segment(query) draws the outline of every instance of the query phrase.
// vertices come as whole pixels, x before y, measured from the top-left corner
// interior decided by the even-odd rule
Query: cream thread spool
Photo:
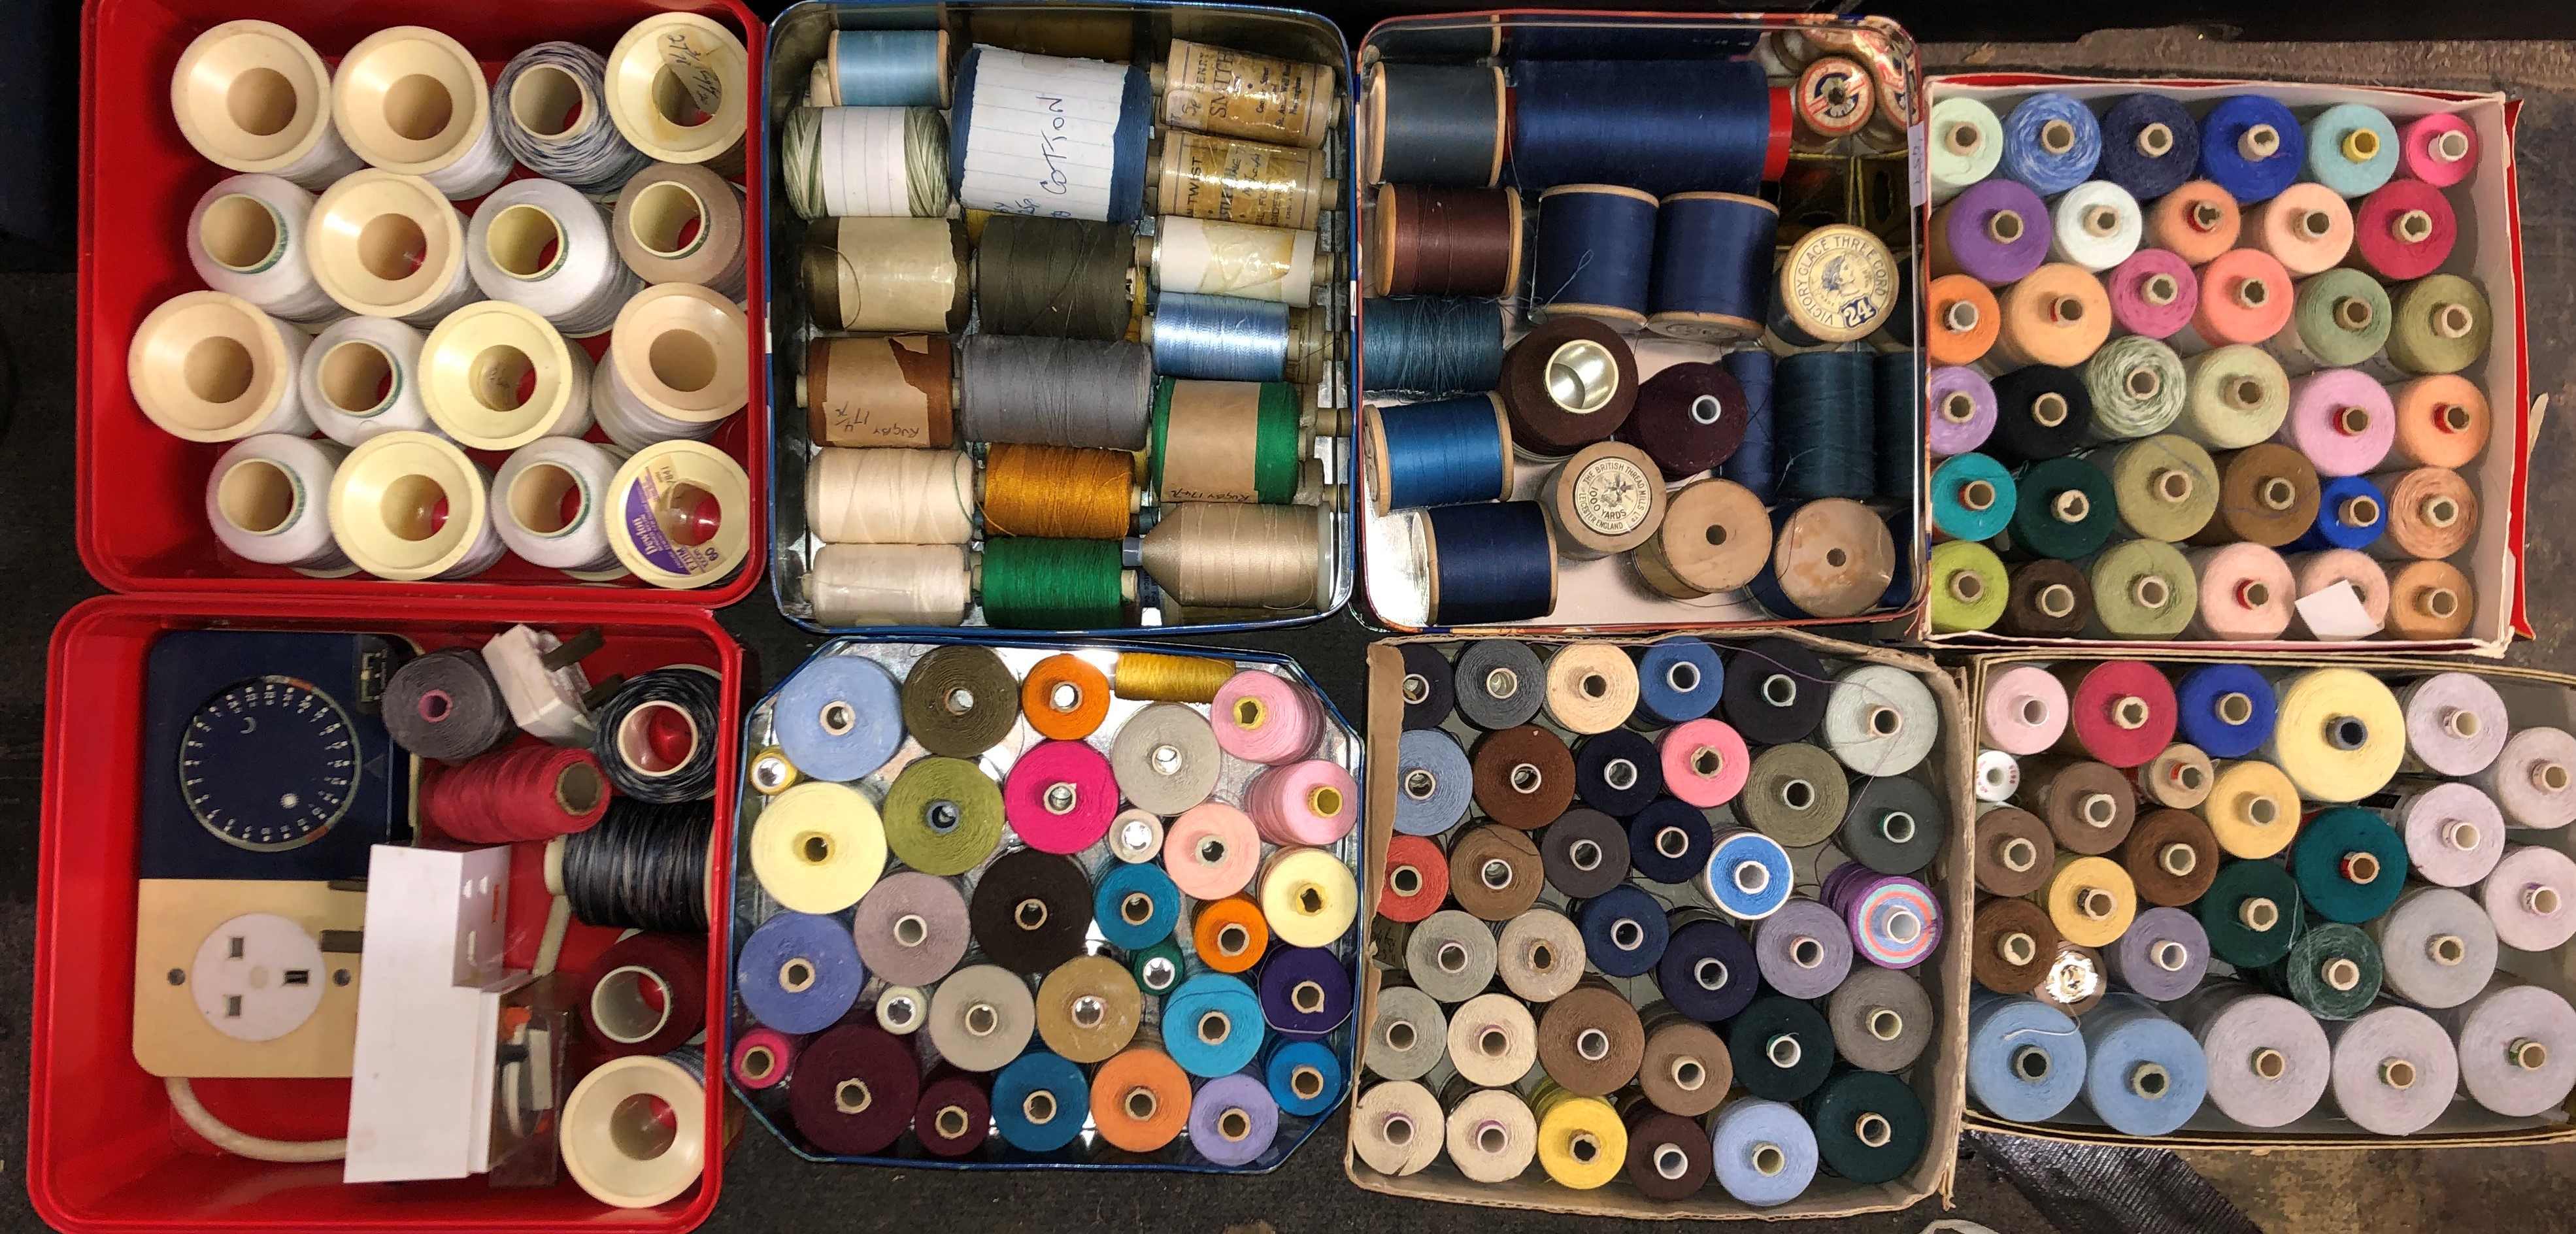
[[[594,1069],[573,1090],[561,1112],[561,1150],[564,1167],[593,1199],[619,1208],[647,1209],[673,1199],[699,1181],[706,1153],[706,1106],[704,1080],[668,1057],[638,1055],[615,1059]]]
[[[632,450],[661,441],[706,438],[749,403],[749,346],[747,314],[716,292],[691,284],[660,284],[645,288],[630,299],[616,317],[615,335],[591,394],[593,415],[611,440]]]
[[[878,625],[962,626],[974,601],[975,554],[965,545],[825,545],[816,550],[800,587],[812,621],[831,628]]]
[[[306,254],[305,236],[315,196],[278,175],[242,174],[219,181],[197,200],[188,223],[189,258],[197,274],[211,289],[239,296],[280,319],[308,326],[321,325],[348,314],[316,281]]]
[[[607,542],[607,496],[616,472],[627,456],[623,450],[574,438],[544,437],[515,450],[495,475],[489,499],[497,531],[512,553],[536,565],[561,570],[583,581],[607,581],[627,574]]]
[[[474,55],[452,37],[424,26],[394,26],[369,35],[340,59],[332,79],[332,117],[337,129],[360,158],[382,170],[420,177],[454,201],[471,200],[492,192],[515,166],[492,122],[489,86]]]
[[[1329,281],[1333,266],[1331,259],[1317,260],[1317,232],[1216,222],[1179,216],[1159,216],[1156,235],[1139,240],[1140,258],[1153,269],[1155,285],[1166,291],[1240,297],[1281,303],[1300,308],[1310,306],[1318,281]]]
[[[341,548],[358,567],[378,577],[398,581],[455,580],[479,574],[497,562],[506,550],[488,515],[489,476],[455,444],[426,432],[395,432],[378,435],[353,450],[334,475],[329,496],[330,525]]]
[[[609,330],[623,305],[646,286],[618,257],[610,237],[608,211],[567,185],[544,179],[527,179],[503,185],[478,206],[469,222],[465,253],[471,278],[489,298],[518,304],[537,312],[569,337],[589,337]]]
[[[165,431],[189,441],[227,442],[266,432],[302,436],[314,431],[298,393],[297,373],[309,344],[307,336],[238,297],[215,291],[189,292],[158,305],[137,328],[128,353],[128,387],[145,415]]]
[[[484,301],[460,309],[441,322],[424,343],[419,366],[423,401],[434,423],[458,444],[475,449],[512,450],[546,436],[579,437],[590,429],[592,365],[587,352],[569,344],[555,328],[533,310],[504,301]]]
[[[808,532],[833,544],[968,544],[977,529],[977,486],[974,459],[961,452],[882,448],[868,449],[826,448],[818,452],[806,475],[806,519]]]
[[[276,174],[308,190],[319,190],[364,166],[332,122],[332,73],[306,41],[285,27],[266,21],[240,20],[221,23],[196,37],[183,52],[171,77],[171,107],[182,134],[199,154],[220,166],[239,172]]]
[[[607,59],[606,102],[611,119],[630,143],[659,162],[713,165],[727,174],[742,168],[748,110],[749,57],[741,40],[711,18],[689,13],[663,13],[641,20],[620,38]]]
[[[374,436],[391,431],[437,431],[422,400],[418,377],[419,359],[426,335],[395,318],[347,316],[324,330],[306,349],[297,377],[300,402],[316,428],[334,441],[353,447]]]
[[[611,543],[620,561],[640,579],[664,588],[695,588],[722,580],[742,564],[748,552],[754,513],[750,505],[748,479],[740,464],[716,449],[694,441],[668,441],[647,446],[625,462],[611,484]]]
[[[205,486],[204,506],[209,523],[226,549],[249,561],[290,567],[311,577],[337,577],[353,573],[355,568],[333,539],[326,505],[332,477],[348,450],[337,444],[281,434],[264,434],[245,438],[224,452],[210,473]]]
[[[457,308],[483,298],[464,261],[465,219],[458,209],[425,180],[374,168],[353,173],[325,190],[315,205],[308,237],[308,256],[317,280],[331,297],[354,313],[399,318],[427,330]]]
[[[648,284],[685,283],[702,285],[739,304],[747,293],[744,191],[699,165],[654,164],[630,180],[620,192],[612,212],[611,232],[621,259]]]

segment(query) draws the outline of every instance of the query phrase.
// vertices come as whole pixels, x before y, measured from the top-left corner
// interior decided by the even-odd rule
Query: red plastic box
[[[687,1231],[707,1218],[719,1195],[726,1104],[722,1057],[707,1060],[706,1166],[699,1185],[655,1209],[622,1210],[595,1202],[566,1174],[549,1190],[493,1190],[481,1176],[456,1181],[343,1185],[340,1164],[274,1165],[219,1152],[180,1124],[160,1079],[143,1071],[131,1054],[137,849],[146,652],[168,630],[215,627],[376,631],[410,638],[425,650],[480,641],[524,619],[560,633],[598,625],[606,646],[584,663],[594,678],[679,664],[710,666],[723,674],[716,784],[736,784],[743,652],[704,612],[609,603],[454,600],[392,616],[336,598],[107,596],[80,604],[55,628],[50,651],[35,966],[27,1187],[38,1214],[57,1228],[76,1231],[358,1229]],[[347,1080],[206,1080],[194,1089],[215,1115],[248,1134],[287,1139],[333,1138],[346,1126]],[[546,919],[541,861],[514,860],[509,962],[527,966]],[[709,1024],[724,1023],[726,917],[712,913],[706,1004]],[[575,923],[562,946],[559,972],[580,973],[618,933]],[[730,888],[732,799],[718,793],[710,885]]]
[[[328,63],[377,29],[406,24],[430,25],[458,39],[482,61],[488,79],[522,49],[545,40],[570,39],[605,53],[634,21],[667,9],[702,13],[731,28],[745,43],[756,88],[766,28],[740,0],[351,0],[303,4],[286,0],[96,0],[87,10],[83,41],[78,393],[78,546],[85,565],[105,585],[120,592],[260,593],[386,599],[477,597],[533,602],[596,600],[604,591],[511,556],[476,578],[450,582],[390,582],[361,575],[322,581],[222,552],[203,512],[203,488],[221,445],[182,441],[150,423],[128,391],[125,365],[133,331],[156,304],[201,286],[185,255],[186,220],[197,197],[231,172],[201,157],[181,134],[170,108],[170,78],[181,52],[198,33],[224,21],[249,17],[275,21],[303,36]],[[766,552],[768,449],[762,235],[765,158],[757,139],[746,143],[746,222],[751,386],[749,404],[709,441],[743,465],[750,480],[749,508],[722,516],[749,520],[750,553],[733,578],[706,588],[668,591],[628,579],[613,585],[623,598],[710,610],[739,600],[755,587]],[[477,460],[497,470],[502,454],[476,451]],[[606,336],[587,341],[595,358]]]

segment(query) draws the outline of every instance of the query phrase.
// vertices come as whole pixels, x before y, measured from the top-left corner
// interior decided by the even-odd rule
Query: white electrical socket
[[[555,635],[522,624],[508,628],[488,641],[481,650],[486,664],[500,688],[518,727],[552,744],[588,748],[594,740],[595,726],[582,697],[591,689],[587,678],[577,661],[560,669],[547,669],[543,658],[563,644]]]
[[[224,922],[199,945],[187,984],[199,1011],[216,1031],[240,1041],[267,1042],[288,1035],[311,1018],[318,1008],[330,976],[324,956],[314,939],[296,922],[272,913],[247,913]]]

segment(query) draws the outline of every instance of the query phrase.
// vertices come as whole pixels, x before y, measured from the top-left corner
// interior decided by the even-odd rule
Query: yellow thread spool
[[[2083,947],[2106,947],[2122,937],[2135,917],[2136,903],[2134,883],[2127,871],[2110,858],[2060,853],[2049,881],[2033,899],[2045,906],[2064,940]]]
[[[1234,662],[1228,659],[1135,652],[1121,652],[1113,668],[1113,694],[1122,699],[1212,704],[1219,689],[1238,671]]]
[[[876,884],[885,867],[888,852],[879,810],[856,790],[838,783],[808,782],[792,786],[772,799],[755,822],[749,848],[754,874],[764,890],[784,907],[797,912],[828,914],[852,906]]]

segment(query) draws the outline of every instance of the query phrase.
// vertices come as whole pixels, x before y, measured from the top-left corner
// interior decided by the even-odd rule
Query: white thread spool
[[[629,181],[616,200],[611,227],[620,258],[648,284],[678,283],[702,285],[739,304],[746,298],[747,283],[743,191],[701,166],[657,163]]]
[[[611,440],[632,450],[664,440],[703,440],[748,403],[749,387],[749,339],[746,313],[705,286],[658,283],[633,296],[617,315],[612,343],[591,394],[591,412]]]
[[[489,88],[478,62],[464,46],[442,32],[422,26],[395,26],[366,37],[340,60],[332,82],[332,119],[353,150],[368,163],[383,170],[420,177],[453,200],[468,200],[488,194],[505,179],[514,164],[491,121]]]
[[[914,107],[830,107],[801,109],[788,117],[780,150],[789,170],[787,198],[800,217],[908,217],[928,211],[915,211],[910,172],[917,161],[945,168],[945,148],[927,151],[919,159],[911,152]],[[944,177],[933,201],[924,204],[947,205]],[[813,168],[809,181],[804,168]]]
[[[237,296],[215,291],[186,292],[157,306],[137,328],[129,350],[128,386],[145,415],[167,432],[190,441],[229,442],[264,432],[304,437],[314,431],[297,393],[297,371],[308,347],[309,337]]]
[[[389,432],[372,438],[352,451],[333,476],[328,503],[331,530],[341,549],[359,568],[378,577],[398,581],[453,580],[471,577],[492,567],[506,551],[488,515],[489,475],[455,444],[426,432]]]
[[[425,340],[418,365],[424,403],[436,426],[461,445],[474,449],[512,450],[546,436],[580,437],[591,427],[592,362],[586,351],[567,342],[547,320],[524,306],[502,301],[484,301],[451,313]]]
[[[863,449],[826,448],[818,452],[808,471],[806,503],[808,532],[827,543],[967,544],[976,531],[977,486],[974,459],[963,452],[885,448]]]
[[[276,174],[306,189],[317,191],[364,166],[332,122],[332,73],[306,41],[285,27],[266,21],[238,20],[221,23],[196,37],[182,53],[171,79],[171,109],[184,136],[200,155],[230,171]]]
[[[466,254],[470,275],[488,297],[532,308],[569,337],[584,338],[607,332],[623,304],[646,286],[641,278],[626,267],[611,242],[607,208],[589,200],[568,185],[541,178],[508,183],[480,203],[468,226]]]
[[[1302,307],[1310,305],[1316,277],[1316,233],[1161,215],[1151,253],[1156,285],[1166,291],[1242,297]]]
[[[352,448],[381,433],[400,430],[437,432],[422,399],[418,374],[424,334],[398,319],[350,315],[328,327],[307,347],[298,375],[299,398],[316,428],[329,438]]]
[[[337,444],[281,434],[262,434],[243,439],[224,452],[207,478],[204,501],[208,521],[225,548],[248,561],[294,568],[312,577],[335,577],[353,573],[355,568],[333,539],[326,505],[332,478],[348,449]]]
[[[814,622],[832,628],[879,625],[962,626],[973,604],[973,555],[966,545],[826,545],[814,552],[803,588]]]
[[[373,168],[350,174],[324,191],[315,205],[307,238],[307,255],[316,278],[331,297],[354,313],[400,318],[425,330],[459,307],[483,298],[464,261],[465,217],[428,181]]]
[[[562,1162],[566,1171],[595,1201],[628,1210],[654,1207],[675,1198],[699,1181],[707,1152],[706,1094],[703,1078],[668,1058],[635,1054],[600,1065],[583,1078],[564,1103],[560,1125]],[[671,1115],[667,1127],[658,1117],[662,1109]]]
[[[2080,184],[2057,199],[2052,211],[2051,260],[2072,263],[2097,274],[2119,265],[2135,252],[2141,241],[2143,223],[2139,204],[2127,190],[2112,182],[2096,180]]]
[[[190,261],[201,279],[214,290],[242,297],[277,318],[305,325],[319,325],[348,315],[315,280],[306,254],[305,235],[315,196],[288,180],[272,174],[248,173],[225,178],[206,191],[193,207],[187,230]]]
[[[696,14],[673,12],[648,17],[626,31],[609,55],[606,78],[607,109],[618,130],[637,148],[661,162],[739,164],[747,123],[748,54],[739,38],[712,19]]]
[[[563,571],[585,581],[605,581],[627,574],[608,542],[609,494],[616,472],[627,456],[624,451],[575,438],[545,436],[514,451],[495,475],[490,497],[495,527],[510,551],[533,564]]]
[[[731,575],[748,556],[753,519],[748,478],[742,466],[721,451],[694,441],[676,440],[655,443],[638,451],[620,466],[610,488],[609,507],[616,517],[609,525],[610,542],[620,561],[641,580],[661,588],[686,589],[712,585]]]

